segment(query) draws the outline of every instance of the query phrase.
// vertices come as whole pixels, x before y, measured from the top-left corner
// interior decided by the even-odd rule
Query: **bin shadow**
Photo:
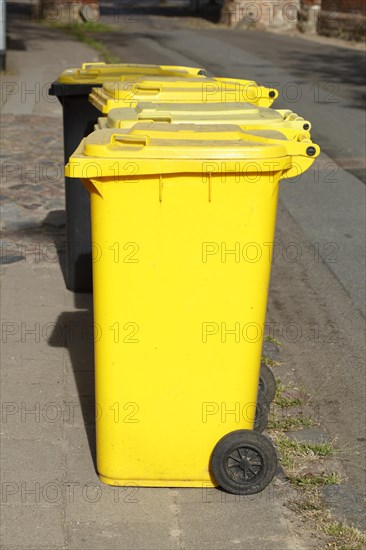
[[[71,371],[75,384],[80,410],[76,407],[73,415],[76,420],[80,417],[80,411],[85,428],[91,455],[96,469],[95,436],[95,400],[94,377],[94,331],[92,293],[73,293],[75,310],[65,311],[60,314],[55,323],[48,339],[49,346],[66,348],[69,354],[71,366]],[[51,260],[59,263],[64,280],[66,280],[66,249],[65,210],[54,210],[48,212],[43,221],[37,226],[18,232],[19,239],[22,236],[46,245],[53,244],[55,250],[47,249]],[[67,399],[71,402],[75,401],[75,392],[72,381],[68,379]],[[21,256],[14,261],[21,261]]]
[[[67,248],[66,225],[66,215],[65,210],[55,210],[49,212],[38,229],[38,233],[52,239],[55,250],[65,284],[67,287],[67,268],[66,264]],[[77,291],[81,293],[92,293],[92,253],[86,250],[90,248],[85,243],[85,246],[81,246],[74,242],[69,244],[70,250],[69,258],[73,263],[74,267],[73,274],[75,281],[69,280],[73,288],[77,288],[75,283],[82,281],[85,288]],[[72,258],[78,257],[76,261]]]
[[[74,293],[74,302],[77,311],[67,311],[60,313],[47,343],[53,347],[63,347],[67,349],[69,354],[72,373],[74,380],[81,413],[86,433],[91,456],[96,471],[96,445],[95,422],[95,397],[94,356],[94,332],[93,315],[92,294],[80,293]],[[67,390],[68,398],[73,402],[74,392],[72,381],[67,380]],[[76,409],[74,418],[78,418],[78,413]]]
[[[53,240],[53,243],[64,281],[66,281],[66,244],[65,227],[66,219],[65,210],[54,210],[48,212],[40,226],[39,231],[43,235]]]

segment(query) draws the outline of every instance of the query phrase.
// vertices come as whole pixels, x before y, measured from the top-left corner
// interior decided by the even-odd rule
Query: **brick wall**
[[[365,0],[322,0],[321,7],[317,23],[317,29],[318,33],[327,36],[333,36],[351,40],[364,40],[366,37],[366,5]]]
[[[300,5],[300,0],[225,0],[221,13],[221,22],[230,26],[240,28],[249,28],[268,29],[271,27],[277,29],[288,29],[295,28],[297,24],[297,17]]]
[[[366,16],[366,4],[365,0],[322,0],[321,4],[322,10],[332,12],[349,13],[353,13]]]

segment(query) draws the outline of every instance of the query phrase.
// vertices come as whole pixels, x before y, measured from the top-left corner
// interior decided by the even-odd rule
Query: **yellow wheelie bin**
[[[153,75],[162,77],[166,76],[185,77],[193,78],[197,76],[204,78],[205,72],[203,68],[177,66],[134,64],[108,64],[100,62],[97,63],[85,63],[79,68],[70,68],[61,73],[56,81],[51,85],[49,93],[58,97],[63,109],[64,145],[64,156],[66,165],[71,154],[86,135],[92,131],[100,112],[88,102],[88,96],[93,87],[101,86],[106,82],[112,82],[126,76]],[[66,285],[69,290],[81,292],[92,292],[92,279],[90,233],[90,211],[89,196],[81,182],[73,181],[70,185],[66,178],[65,185],[66,219]]]
[[[319,147],[306,138],[296,142],[273,130],[260,136],[253,135],[234,125],[181,125],[141,122],[126,130],[108,129],[95,131],[83,140],[66,167],[66,175],[83,179],[91,197],[94,295],[97,455],[97,467],[101,481],[114,485],[133,483],[139,486],[179,487],[220,486],[227,491],[238,494],[252,494],[260,491],[272,481],[277,466],[276,451],[267,436],[253,430],[274,232],[279,181],[308,169],[319,152]]]
[[[258,106],[270,107],[278,95],[277,90],[258,85],[255,81],[230,78],[207,78],[199,76],[195,78],[158,77],[142,77],[134,78],[126,76],[115,82],[107,82],[100,88],[93,88],[89,96],[89,102],[102,113],[107,114],[111,109],[119,107],[123,108],[136,106],[139,102],[170,103],[237,103],[248,102]]]

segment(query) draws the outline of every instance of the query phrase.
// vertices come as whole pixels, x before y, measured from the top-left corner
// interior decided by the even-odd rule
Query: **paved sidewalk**
[[[48,95],[49,86],[63,70],[71,66],[80,66],[83,61],[98,61],[97,53],[75,39],[48,27],[28,21],[17,21],[15,26],[11,17],[8,27],[10,49],[7,56],[7,71],[1,75],[2,168],[1,187],[1,228],[10,231],[36,226],[45,219],[49,212],[64,208],[63,169],[62,108],[57,98]]]
[[[95,52],[56,31],[24,22],[17,27],[26,50],[8,52],[8,72],[2,82],[15,86],[2,108],[4,122],[5,170],[3,188],[2,297],[2,336],[3,346],[2,369],[2,546],[4,550],[57,549],[200,549],[292,550],[317,547],[317,541],[283,505],[288,493],[287,485],[280,477],[263,493],[247,498],[228,495],[218,490],[183,489],[111,488],[99,482],[95,469],[95,441],[93,421],[93,357],[91,295],[72,295],[65,288],[62,272],[64,253],[64,236],[61,108],[43,93],[37,96],[20,92],[39,86],[42,91],[62,69],[95,59]],[[49,161],[55,175],[40,171]]]

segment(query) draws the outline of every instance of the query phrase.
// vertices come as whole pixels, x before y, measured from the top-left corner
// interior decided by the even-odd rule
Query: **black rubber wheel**
[[[266,364],[262,362],[261,364],[260,373],[259,388],[264,394],[266,398],[268,403],[271,403],[274,399],[276,392],[276,380],[274,375],[271,369]]]
[[[277,454],[275,448],[270,440],[264,435],[254,431],[248,430],[238,430],[230,433],[223,437],[217,444],[214,449],[211,457],[210,468],[214,480],[221,488],[230,493],[244,495],[254,494],[260,492],[267,487],[274,477],[277,469]]]
[[[257,400],[254,424],[254,430],[257,432],[263,432],[267,426],[269,418],[270,406],[263,392],[259,388],[258,391]]]

